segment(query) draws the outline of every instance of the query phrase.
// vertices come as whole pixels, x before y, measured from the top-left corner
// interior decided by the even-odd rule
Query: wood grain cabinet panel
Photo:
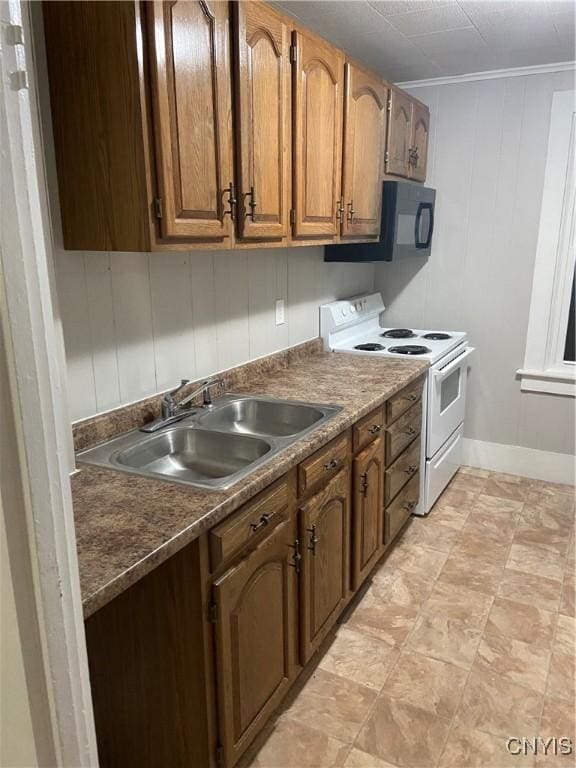
[[[229,53],[229,12],[227,3],[208,0],[174,0],[170,2],[153,2],[150,7],[152,102],[156,144],[158,182],[162,204],[160,223],[163,237],[221,239],[230,235],[232,227],[231,217],[227,212],[226,190],[232,182],[231,81]]]
[[[420,464],[421,441],[418,437],[396,460],[386,471],[385,488],[385,504],[388,505],[401,489],[412,477],[419,470]]]
[[[400,492],[393,501],[386,509],[386,543],[388,547],[398,534],[413,512],[419,501],[420,479],[419,473],[416,473]]]
[[[390,109],[388,123],[388,131],[385,170],[386,174],[408,177],[409,173],[409,151],[411,146],[412,106],[412,101],[408,95],[396,88],[390,88]]]
[[[424,382],[422,378],[412,383],[390,398],[386,403],[386,423],[390,424],[398,418],[411,407],[416,402],[421,399],[422,395]]]
[[[344,111],[343,172],[342,193],[344,205],[342,220],[342,237],[378,236],[380,232],[382,190],[381,171],[386,137],[387,103],[388,88],[382,80],[350,63],[346,63]]]
[[[410,166],[410,178],[422,182],[426,181],[427,161],[429,132],[430,120],[429,111],[426,106],[415,101],[413,105],[411,146],[412,150]]]
[[[320,491],[308,500],[300,509],[299,537],[302,559],[300,590],[301,644],[301,660],[304,664],[312,655],[335,623],[348,597],[350,578],[350,475],[349,468],[344,468]]]
[[[353,464],[353,478],[354,498],[352,527],[353,545],[353,554],[352,589],[357,590],[381,556],[384,539],[384,441],[381,436],[355,457]]]
[[[385,450],[386,454],[386,463],[388,467],[416,437],[420,434],[422,419],[422,404],[418,400],[414,405],[392,424],[386,428],[385,434],[386,446]]]
[[[385,421],[384,420],[384,411],[382,407],[373,411],[361,419],[353,425],[352,432],[353,449],[355,453],[363,448],[383,433]]]
[[[303,496],[309,494],[314,488],[324,484],[341,470],[346,465],[350,451],[350,432],[346,431],[303,461],[298,468],[298,495]]]
[[[219,724],[224,766],[233,766],[264,724],[285,693],[296,675],[297,627],[297,573],[293,562],[296,537],[296,523],[293,519],[283,523],[255,550],[214,584],[214,598],[217,612],[215,631]]]
[[[236,99],[238,231],[242,238],[276,239],[288,237],[289,232],[290,157],[289,152],[290,116],[290,30],[283,17],[262,2],[233,2],[236,67]]]
[[[337,210],[340,200],[343,108],[344,60],[342,52],[311,34],[298,31],[293,33],[293,43],[295,47],[294,78],[293,151],[293,206],[294,210],[293,235],[297,237],[337,237],[339,229]]]

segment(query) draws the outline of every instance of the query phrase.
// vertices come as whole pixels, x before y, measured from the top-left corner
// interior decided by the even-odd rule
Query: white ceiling
[[[392,81],[400,82],[575,60],[575,0],[276,0],[273,4],[294,16],[309,28],[346,50],[351,55]]]

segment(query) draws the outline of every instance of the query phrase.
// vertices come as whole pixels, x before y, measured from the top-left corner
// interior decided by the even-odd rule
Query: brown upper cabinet
[[[184,237],[222,238],[230,235],[232,222],[225,203],[226,190],[233,189],[228,3],[203,0],[177,0],[173,2],[162,2],[158,0],[149,6],[149,13],[152,83],[152,96],[159,195],[161,206],[160,224],[163,237]]]
[[[238,233],[243,238],[268,239],[285,238],[289,235],[290,165],[289,145],[290,127],[290,29],[284,18],[262,2],[233,2],[235,46],[236,91]]]
[[[425,181],[426,175],[428,141],[429,127],[429,111],[427,107],[397,88],[392,87],[390,91],[387,145],[385,164],[385,173],[396,176],[400,176],[418,181]]]
[[[347,63],[344,112],[343,173],[342,190],[344,213],[342,219],[342,237],[378,236],[380,232],[382,189],[381,169],[385,144],[388,90],[386,84],[374,75],[363,70],[354,64]]]
[[[345,63],[345,53],[260,0],[180,0],[144,2],[84,2],[43,2],[44,24],[64,247],[73,250],[142,251],[319,244],[373,239],[379,235],[382,173],[425,181],[429,115],[426,107],[354,62]]]
[[[344,59],[342,52],[316,36],[299,30],[293,33],[294,56],[293,173],[293,234],[297,237],[309,237],[336,238],[339,232],[339,219],[342,209],[340,189],[341,185],[341,156],[343,113]]]

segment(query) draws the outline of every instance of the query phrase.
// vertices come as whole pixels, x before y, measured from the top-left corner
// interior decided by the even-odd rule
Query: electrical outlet
[[[275,319],[276,325],[281,325],[285,323],[285,299],[277,299],[275,302]]]

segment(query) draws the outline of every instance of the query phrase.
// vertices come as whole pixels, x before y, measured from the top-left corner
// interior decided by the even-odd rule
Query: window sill
[[[521,369],[516,372],[520,378],[522,391],[538,392],[563,395],[567,396],[576,397],[576,367],[569,366],[567,370],[550,369],[546,370]]]

